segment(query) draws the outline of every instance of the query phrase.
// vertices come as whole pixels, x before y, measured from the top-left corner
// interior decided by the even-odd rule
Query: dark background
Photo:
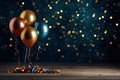
[[[31,60],[33,61],[46,62],[65,62],[86,63],[120,63],[120,1],[118,0],[0,0],[0,62],[17,62],[17,55],[19,52],[20,56],[20,60],[23,61],[24,59],[25,51],[26,47],[22,42],[20,38],[15,36],[10,32],[9,28],[9,24],[10,20],[14,17],[19,17],[20,14],[23,10],[28,9],[33,10],[37,17],[37,23],[38,21],[40,23],[37,30],[41,31],[40,32],[38,39],[36,43],[31,49]],[[49,26],[48,27],[48,31],[46,35],[43,35],[44,31],[40,29],[45,25]]]

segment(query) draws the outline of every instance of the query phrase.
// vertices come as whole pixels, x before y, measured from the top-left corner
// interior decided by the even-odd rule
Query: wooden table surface
[[[49,68],[53,68],[60,69],[61,71],[61,72],[57,74],[49,73],[41,73],[43,74],[35,73],[8,73],[7,71],[11,69],[11,68],[16,66],[18,64],[14,63],[2,63],[0,66],[0,80],[120,80],[120,70],[119,66],[107,64],[108,65],[104,64],[91,64],[93,65],[89,64],[84,64],[84,65],[72,63],[73,64],[68,63],[70,64],[54,63],[42,63],[38,65],[41,65],[43,67]]]

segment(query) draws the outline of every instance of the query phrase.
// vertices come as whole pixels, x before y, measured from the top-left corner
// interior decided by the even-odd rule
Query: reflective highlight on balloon
[[[25,28],[21,34],[21,39],[24,44],[28,47],[29,47],[29,48],[33,46],[37,40],[38,36],[36,30],[30,26],[26,28]]]
[[[33,25],[34,24],[36,20],[36,16],[34,12],[31,10],[24,10],[20,15],[20,17],[27,20],[29,25]]]
[[[10,31],[16,36],[20,36],[22,31],[23,31],[25,27],[27,27],[28,24],[26,20],[21,18],[15,17],[13,18],[12,18],[9,24]]]

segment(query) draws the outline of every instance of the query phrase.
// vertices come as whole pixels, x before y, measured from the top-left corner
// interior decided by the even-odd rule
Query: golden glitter
[[[75,11],[75,13],[78,13],[80,11]]]
[[[116,35],[113,35],[113,38],[116,39],[117,39]]]
[[[104,40],[104,37],[101,37],[101,40]]]
[[[68,49],[70,46],[68,43],[67,45]]]
[[[49,26],[50,30],[52,27],[53,26]]]
[[[88,45],[84,43],[83,45],[84,47]]]
[[[51,39],[49,36],[48,38],[49,42]]]
[[[63,10],[60,10],[61,13],[63,13]]]
[[[60,14],[60,12],[58,11],[55,13]]]
[[[49,8],[50,9],[52,9],[51,5]]]
[[[80,2],[82,0],[77,0],[77,2]]]
[[[49,43],[46,43],[46,46],[49,46]]]
[[[108,18],[113,19],[113,17],[111,16]]]
[[[92,47],[95,47],[95,44],[91,44]]]
[[[107,30],[106,31],[105,29],[104,34],[107,34]]]
[[[9,40],[12,41],[13,39],[11,36]]]
[[[76,56],[79,56],[79,53],[76,53]]]
[[[71,1],[72,0],[68,0],[69,4]]]
[[[65,2],[65,5],[68,5],[68,2]]]
[[[99,20],[101,20],[101,17],[99,17]]]
[[[75,48],[76,52],[78,49],[79,48]]]
[[[72,20],[69,20],[69,22],[72,22]]]
[[[65,29],[65,26],[61,26],[62,29]]]
[[[79,15],[81,14],[77,14],[77,17],[81,16]]]
[[[1,19],[4,17],[0,16],[0,20]]]
[[[107,10],[104,10],[104,13],[107,13]]]
[[[94,37],[97,37],[96,33],[95,35],[94,33]]]
[[[73,17],[72,20],[73,21],[74,21]]]
[[[81,33],[82,33],[82,30],[78,31]]]
[[[99,40],[99,38],[96,38],[96,40]]]
[[[90,6],[89,5],[89,3],[86,3],[86,7]]]
[[[116,6],[116,3],[113,3],[114,6]]]
[[[98,3],[99,0],[95,0],[95,3]]]
[[[83,21],[84,20],[80,20],[81,24]]]
[[[39,9],[37,9],[36,11],[38,14],[39,10]]]
[[[10,44],[9,43],[9,47],[12,47],[14,45]]]
[[[116,26],[119,26],[119,23],[116,23]]]
[[[55,4],[58,4],[58,1],[56,1]]]
[[[82,38],[83,37],[86,35],[82,34]]]
[[[43,21],[47,20],[45,19],[47,18],[43,18]]]
[[[100,28],[102,27],[98,27],[98,30],[102,29]]]
[[[76,46],[77,45],[73,45],[74,49]]]
[[[102,20],[103,19],[106,17],[102,16]]]
[[[22,2],[22,5],[25,5],[25,2]]]
[[[76,31],[72,31],[73,35],[75,32]]]
[[[54,14],[53,16],[52,14],[52,18],[55,18]]]
[[[35,2],[32,2],[32,5],[35,6]]]
[[[93,19],[96,15],[94,12],[92,15]]]
[[[62,19],[62,16],[59,16],[60,19]]]
[[[60,57],[64,58],[66,56],[63,55]]]
[[[56,50],[59,52],[61,52],[61,49]]]
[[[75,39],[76,39],[75,35],[74,38]]]
[[[48,23],[48,20],[45,20],[45,23]]]
[[[107,8],[109,5],[110,4],[106,4]]]
[[[110,41],[109,44],[112,45],[113,43],[114,42]]]
[[[70,35],[71,33],[71,31],[68,31],[67,34]]]
[[[55,23],[58,25],[60,25],[60,23],[58,22]]]

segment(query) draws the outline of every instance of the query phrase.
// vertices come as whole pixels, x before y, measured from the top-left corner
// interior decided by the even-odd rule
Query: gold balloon
[[[38,36],[36,30],[30,26],[29,26],[23,30],[21,34],[21,39],[24,44],[28,47],[29,47],[29,48],[33,46],[37,40]]]
[[[27,20],[29,25],[33,25],[34,24],[36,20],[36,16],[34,12],[30,10],[25,10],[20,14],[20,18],[26,19]]]

